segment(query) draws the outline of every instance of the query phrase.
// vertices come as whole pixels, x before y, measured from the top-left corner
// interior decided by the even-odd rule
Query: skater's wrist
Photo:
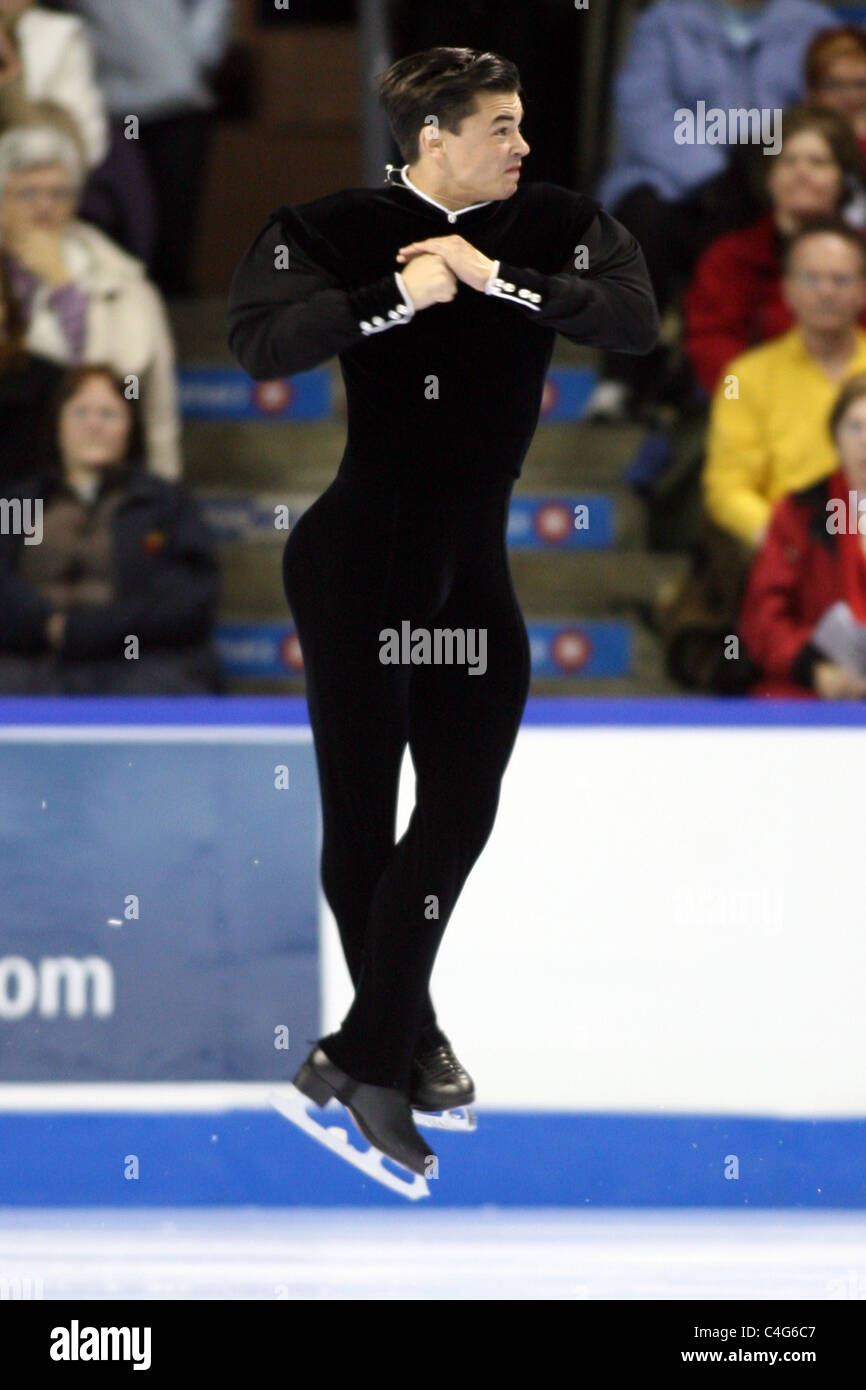
[[[399,284],[396,274],[392,272],[371,284],[349,293],[349,300],[359,330],[365,337],[409,322],[415,311],[404,287]]]

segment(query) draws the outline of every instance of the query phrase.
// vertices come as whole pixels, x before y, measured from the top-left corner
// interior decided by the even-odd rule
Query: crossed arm
[[[359,290],[346,290],[336,276],[316,262],[307,249],[287,237],[287,227],[275,216],[250,248],[233,276],[228,305],[228,336],[231,349],[251,378],[265,380],[308,370],[374,334],[409,325],[418,310],[401,273],[417,255],[436,255],[457,279],[476,291],[508,302],[540,326],[552,328],[575,343],[643,355],[656,346],[659,324],[657,307],[642,252],[632,235],[606,211],[600,209],[579,240],[584,268],[576,269],[578,245],[568,263],[555,275],[490,259],[459,235],[436,237],[395,249],[395,270]],[[288,248],[288,268],[280,268],[279,247]]]

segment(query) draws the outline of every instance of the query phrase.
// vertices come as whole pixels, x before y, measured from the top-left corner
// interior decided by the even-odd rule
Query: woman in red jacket
[[[783,498],[775,507],[765,538],[750,568],[740,617],[739,636],[759,674],[752,695],[837,699],[866,699],[866,373],[851,378],[839,392],[828,423],[838,453],[838,467],[829,477]]]
[[[727,363],[739,353],[789,330],[793,321],[781,293],[780,251],[784,240],[810,219],[836,214],[844,217],[853,195],[864,179],[863,159],[856,136],[847,121],[833,110],[803,105],[784,112],[782,147],[777,155],[763,156],[761,166],[771,207],[757,222],[717,239],[702,253],[683,301],[685,349],[696,378],[711,396]]]

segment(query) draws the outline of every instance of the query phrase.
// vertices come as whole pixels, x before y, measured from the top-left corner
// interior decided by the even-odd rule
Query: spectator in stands
[[[831,699],[866,699],[866,374],[851,378],[841,390],[829,415],[829,432],[835,447],[835,469],[830,476],[780,499],[773,511],[769,528],[749,573],[738,632],[759,675],[751,693],[758,696],[794,696]]]
[[[807,92],[809,101],[831,108],[848,121],[866,159],[866,29],[854,26],[839,26],[822,31],[813,38],[806,51],[805,70]]]
[[[858,323],[866,303],[866,245],[859,233],[840,220],[828,220],[797,231],[783,250],[783,291],[796,325],[788,332],[731,360],[727,365],[712,402],[703,488],[705,505],[712,520],[751,551],[762,542],[774,503],[786,493],[812,484],[832,472],[835,458],[825,423],[838,387],[851,376],[866,371],[866,335]]]
[[[0,133],[11,127],[49,122],[73,137],[80,146],[89,172],[81,197],[79,217],[96,225],[134,255],[149,265],[156,239],[155,193],[144,161],[134,142],[126,139],[121,125],[107,121],[103,97],[94,77],[89,36],[81,20],[71,15],[58,15],[20,0],[0,0]],[[9,7],[8,30],[2,25],[4,5]]]
[[[20,309],[11,292],[8,272],[0,256],[0,495],[24,473],[32,469],[35,461],[45,452],[46,434],[45,403],[54,393],[63,375],[63,367],[49,359],[28,351],[24,342],[24,325]]]
[[[89,38],[84,24],[77,17],[52,13],[26,0],[0,0],[0,131],[32,120],[32,102],[49,101],[65,110],[79,133],[88,167],[101,164],[108,150],[108,126],[104,101],[95,77]]]
[[[620,143],[611,167],[599,185],[599,198],[641,243],[661,313],[672,303],[702,250],[712,239],[752,220],[757,210],[745,170],[751,145],[676,142],[677,111],[696,112],[699,99],[707,109],[781,109],[803,97],[802,60],[811,37],[831,22],[831,11],[811,0],[658,0],[636,18],[624,62],[614,84],[614,109]],[[637,360],[609,353],[588,410],[589,417],[618,419],[653,388],[660,366],[658,353]]]
[[[164,481],[140,468],[140,430],[135,402],[126,399],[123,382],[106,366],[72,368],[61,384],[54,415],[55,458],[12,491],[7,503],[19,505],[20,524],[0,537],[0,688],[3,692],[150,693],[206,692],[223,689],[211,643],[219,580],[211,537],[194,500],[183,484]]]
[[[133,115],[140,121],[139,141],[157,197],[158,239],[152,265],[152,276],[165,295],[187,295],[193,292],[192,271],[199,212],[215,102],[208,80],[225,56],[231,32],[233,0],[119,0],[64,0],[63,9],[73,10],[88,21],[96,54],[97,70],[111,117],[118,123]]]
[[[175,479],[181,474],[180,428],[173,342],[162,299],[145,276],[143,267],[96,229],[74,217],[83,174],[80,156],[71,138],[50,127],[22,127],[0,136],[0,247],[9,267],[14,292],[27,324],[27,347],[66,365],[98,361],[109,361],[122,376],[135,378],[140,390],[144,414],[147,467],[164,478]]]
[[[860,147],[847,121],[832,110],[800,105],[784,112],[782,145],[779,154],[764,161],[767,192],[771,206],[756,222],[717,239],[702,253],[683,301],[685,346],[693,370],[704,391],[711,396],[726,365],[734,356],[791,328],[793,320],[781,288],[781,255],[785,240],[809,220],[838,214],[844,217],[855,187],[862,182],[864,171]]]

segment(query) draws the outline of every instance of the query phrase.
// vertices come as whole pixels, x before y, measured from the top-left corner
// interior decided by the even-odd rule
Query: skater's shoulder
[[[526,207],[537,213],[549,212],[554,215],[578,211],[595,211],[602,206],[597,199],[582,191],[547,181],[529,182],[522,186],[517,195]]]
[[[371,211],[380,199],[379,190],[366,188],[350,188],[302,203],[281,205],[271,213],[270,221],[277,220],[286,228],[306,231],[324,237],[335,245],[351,244],[352,238],[369,220]]]

